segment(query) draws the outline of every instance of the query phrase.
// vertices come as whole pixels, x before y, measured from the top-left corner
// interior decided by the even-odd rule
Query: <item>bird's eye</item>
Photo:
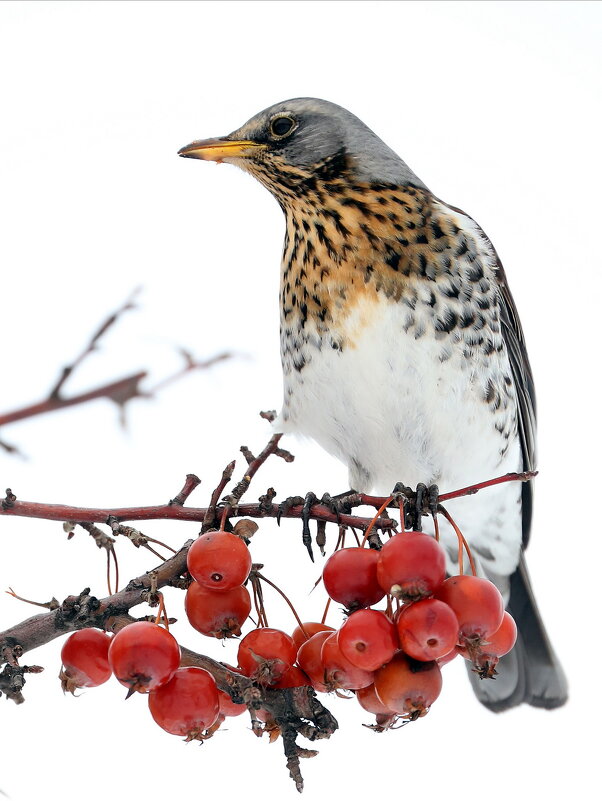
[[[281,139],[291,134],[296,127],[296,122],[292,117],[284,115],[276,117],[270,122],[270,133],[276,138]]]

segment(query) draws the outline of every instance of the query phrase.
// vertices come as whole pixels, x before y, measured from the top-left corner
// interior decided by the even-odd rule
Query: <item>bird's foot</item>
[[[429,486],[423,483],[418,483],[415,490],[409,487],[405,486],[402,482],[398,482],[395,486],[392,494],[403,504],[404,514],[404,528],[422,531],[422,517],[431,515],[436,516],[439,499],[439,492],[438,487],[435,483]]]
[[[304,496],[290,496],[278,505],[277,521],[279,524],[282,517],[286,515],[293,506],[302,506],[301,517],[303,525],[302,532],[302,541],[308,551],[310,558],[314,561],[309,523],[313,506],[318,505],[325,506],[338,517],[342,514],[350,514],[352,509],[361,503],[361,499],[353,489],[335,496],[326,493],[318,500],[316,494],[310,491]],[[324,556],[325,532],[325,522],[319,520],[316,542]]]
[[[331,510],[338,517],[342,514],[351,514],[354,508],[362,504],[362,500],[361,495],[354,490],[351,489],[332,497],[327,491],[318,502]]]

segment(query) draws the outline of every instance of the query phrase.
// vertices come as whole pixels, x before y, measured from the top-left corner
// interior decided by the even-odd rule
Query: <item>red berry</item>
[[[297,661],[299,666],[309,678],[314,689],[319,692],[328,692],[329,690],[325,683],[325,676],[324,667],[321,658],[321,654],[322,646],[325,640],[332,635],[333,631],[319,631],[308,640],[300,646],[297,656]]]
[[[374,679],[374,686],[379,699],[388,708],[401,715],[414,719],[425,714],[439,695],[442,685],[442,681],[440,669],[436,662],[423,662],[412,660],[400,651],[393,659],[376,673]]]
[[[119,682],[132,690],[140,692],[148,692],[168,682],[180,664],[180,649],[176,640],[167,630],[152,622],[146,621],[139,621],[124,627],[112,639],[108,653],[109,664]]]
[[[455,648],[442,657],[441,657],[436,660],[440,668],[449,663],[459,655],[460,651],[457,645]]]
[[[356,691],[356,696],[359,703],[362,707],[366,711],[376,715],[384,715],[388,716],[395,715],[393,711],[388,709],[381,701],[376,693],[374,684],[371,684],[366,687]]]
[[[353,547],[337,550],[327,561],[323,571],[323,580],[325,588],[329,596],[350,611],[373,605],[382,599],[385,593],[378,583],[376,575],[376,567],[379,557],[379,552],[366,548]]]
[[[402,650],[413,659],[424,661],[430,661],[442,658],[455,648],[458,638],[459,630],[458,621],[451,607],[442,601],[432,598],[415,602],[404,608],[397,622],[397,629]]]
[[[237,586],[229,590],[221,590],[217,592],[206,588],[194,580],[186,591],[185,608],[190,624],[198,631],[208,636],[212,636],[219,639],[240,636],[241,632],[241,627],[248,617],[251,609],[251,602],[248,590],[243,586]]]
[[[297,626],[291,635],[298,649],[315,634],[321,631],[325,631],[334,632],[333,628],[322,623],[314,622],[303,622],[303,629],[299,626]],[[304,629],[307,635],[304,634]]]
[[[107,681],[111,675],[111,670],[108,660],[108,652],[111,641],[110,637],[106,632],[91,628],[76,631],[66,640],[61,651],[61,660],[64,668],[60,675],[64,691],[74,692],[77,687],[95,687]]]
[[[403,532],[395,535],[384,545],[380,553],[377,565],[377,573],[378,581],[383,590],[397,598],[407,601],[417,600],[432,595],[446,577],[445,552],[436,540],[422,532]]]
[[[266,627],[255,629],[247,634],[240,642],[238,652],[238,664],[246,675],[259,682],[266,685],[272,685],[280,679],[296,660],[297,649],[291,637],[282,631]]]
[[[311,683],[308,677],[303,670],[295,665],[293,665],[284,674],[272,687],[281,689],[286,688],[290,688],[310,685]]]
[[[219,710],[221,716],[228,717],[234,717],[242,714],[247,711],[247,707],[245,703],[235,703],[227,692],[223,691],[218,688]]]
[[[517,627],[513,617],[506,610],[503,616],[501,625],[493,634],[489,635],[487,642],[481,645],[482,654],[500,657],[508,653],[514,647],[517,637]]]
[[[343,689],[350,690],[360,689],[367,686],[373,682],[374,676],[373,672],[356,667],[341,652],[338,642],[338,631],[325,638],[321,651],[321,659],[323,666],[325,678],[325,683],[329,690]]]
[[[446,603],[452,608],[458,620],[459,628],[459,644],[464,645],[469,644],[477,645],[486,640],[500,627],[504,612],[504,603],[501,595],[493,583],[486,579],[470,575],[457,575],[445,580],[437,592],[437,598]]]
[[[218,688],[218,693],[220,709],[220,715],[224,717],[233,717],[238,716],[247,710],[247,707],[245,703],[235,703],[232,699],[229,693]],[[224,662],[223,664],[228,670],[241,675],[244,675],[243,671],[239,668]]]
[[[389,620],[383,612],[371,609],[364,609],[357,611],[350,615],[341,628],[338,635],[338,644],[342,653],[354,666],[373,672],[391,659],[399,647],[398,637],[395,625]]]
[[[188,552],[187,561],[188,569],[193,578],[202,585],[207,588],[215,590],[228,590],[245,582],[250,572],[252,561],[248,547],[240,537],[225,531],[213,531],[201,536],[193,543]]]
[[[195,739],[203,739],[203,732],[214,724],[219,714],[219,701],[217,685],[212,675],[205,670],[197,667],[183,667],[176,670],[170,681],[149,693],[149,708],[155,722],[169,733],[186,737],[187,741]]]
[[[473,662],[476,672],[483,678],[494,678],[497,673],[495,669],[500,657],[505,655],[513,648],[517,638],[517,627],[515,621],[508,612],[504,612],[502,622],[497,631],[487,637],[486,642],[468,643],[464,647],[460,646],[458,649],[466,659]]]

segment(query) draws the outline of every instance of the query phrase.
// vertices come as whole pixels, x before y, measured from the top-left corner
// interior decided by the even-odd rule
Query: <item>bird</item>
[[[375,491],[388,495],[395,483],[436,485],[449,491],[509,472],[536,469],[536,407],[534,385],[523,331],[500,258],[486,234],[468,214],[438,198],[401,158],[355,115],[337,104],[317,98],[296,98],[270,105],[227,136],[194,141],[178,151],[182,157],[234,164],[254,177],[274,196],[284,213],[286,225],[280,276],[280,335],[284,403],[273,425],[278,432],[307,435],[348,467],[350,487],[359,492]],[[500,660],[496,681],[483,681],[469,673],[478,700],[496,713],[524,703],[546,709],[560,707],[569,697],[566,676],[551,644],[535,600],[525,560],[532,519],[532,483],[509,482],[454,501],[454,513],[482,573],[496,584],[519,627],[515,649]],[[441,535],[452,559],[458,543],[449,531]]]

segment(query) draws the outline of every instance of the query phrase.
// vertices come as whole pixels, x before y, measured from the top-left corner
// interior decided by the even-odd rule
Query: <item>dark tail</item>
[[[550,643],[536,604],[523,554],[516,571],[510,578],[510,598],[507,609],[516,621],[519,633],[516,645],[509,654],[501,658],[497,668],[498,674],[494,680],[479,678],[468,663],[470,680],[478,700],[493,712],[500,712],[523,703],[546,709],[552,709],[562,706],[568,699],[568,687],[566,677]]]

